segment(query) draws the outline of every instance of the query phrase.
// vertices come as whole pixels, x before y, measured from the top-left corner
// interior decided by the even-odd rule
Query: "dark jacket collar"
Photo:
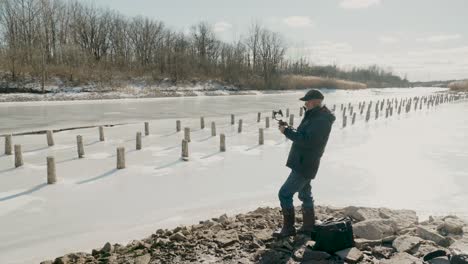
[[[313,108],[308,110],[305,112],[305,116],[313,115],[317,113],[321,110],[323,106],[317,106]]]

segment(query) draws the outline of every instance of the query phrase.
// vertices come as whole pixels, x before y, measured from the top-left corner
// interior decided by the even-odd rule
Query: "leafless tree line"
[[[62,0],[0,0],[0,69],[6,72],[13,82],[27,75],[38,77],[44,82],[50,77],[55,76],[72,81],[94,80],[110,80],[121,77],[129,78],[149,75],[156,79],[169,78],[174,80],[207,79],[217,79],[237,84],[255,83],[264,88],[275,88],[275,80],[279,75],[284,64],[286,48],[282,36],[261,26],[257,23],[253,23],[246,37],[231,43],[224,42],[217,38],[211,25],[201,22],[191,27],[189,33],[178,32],[171,29],[162,22],[142,17],[129,18],[115,11],[76,2],[66,2]]]

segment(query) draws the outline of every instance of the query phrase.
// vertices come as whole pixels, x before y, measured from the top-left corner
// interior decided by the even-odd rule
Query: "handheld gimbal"
[[[277,110],[279,111],[273,111],[273,119],[277,121],[278,121],[278,125],[281,126],[288,126],[288,123],[282,120],[282,119],[278,119],[278,115],[279,116],[282,118],[283,116],[282,110]]]

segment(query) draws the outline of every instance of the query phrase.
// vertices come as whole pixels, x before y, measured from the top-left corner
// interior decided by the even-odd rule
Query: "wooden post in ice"
[[[378,119],[379,115],[379,110],[377,106],[375,114],[375,119]]]
[[[23,160],[21,148],[21,145],[14,145],[15,161],[15,167],[17,168],[24,165]]]
[[[366,122],[368,122],[370,118],[370,112],[371,114],[370,109],[369,107],[366,113]]]
[[[125,167],[125,148],[123,147],[118,147],[117,150],[117,169],[124,169]]]
[[[5,155],[12,155],[12,135],[6,135],[5,138]]]
[[[48,147],[49,146],[54,146],[53,131],[49,130],[46,132],[47,138]]]
[[[47,159],[47,184],[53,184],[57,182],[56,171],[55,160],[53,156],[48,156]]]
[[[176,132],[180,132],[181,130],[181,122],[182,121],[178,120],[176,122]]]
[[[342,127],[345,128],[347,123],[347,116],[345,115],[344,114],[343,119]]]
[[[242,131],[242,122],[243,124],[242,119],[239,119],[238,126],[238,133],[241,133]]]
[[[105,129],[101,126],[99,126],[99,140],[101,141],[105,141],[104,130]]]
[[[259,123],[261,119],[261,112],[258,112],[257,119],[257,123]]]
[[[291,114],[290,116],[289,125],[292,126],[294,125],[294,114]]]
[[[235,123],[235,118],[234,114],[231,114],[231,125],[234,125]]]
[[[200,117],[200,128],[202,129],[206,128],[205,127],[204,117]]]
[[[216,126],[214,121],[212,121],[211,124],[211,136],[216,136]]]
[[[290,113],[289,112],[289,108],[287,108],[286,111],[286,117],[289,117]]]
[[[356,112],[354,112],[352,118],[352,125],[354,125],[356,117]]]
[[[181,156],[182,160],[187,161],[188,161],[189,157],[188,150],[188,141],[184,139],[182,141],[182,154]]]
[[[299,116],[302,117],[303,116],[303,112],[304,108],[302,107],[300,107]],[[333,111],[334,111],[334,110],[333,109]]]
[[[84,149],[82,137],[81,135],[77,135],[77,144],[78,158],[83,158],[85,153],[84,154]]]
[[[225,152],[226,150],[226,145],[225,134],[220,134],[220,150],[221,152]]]
[[[190,135],[190,129],[189,127],[185,127],[184,130],[184,138],[187,142],[191,142]]]
[[[264,143],[264,130],[263,128],[259,128],[259,145],[263,145]]]
[[[144,123],[145,132],[145,136],[148,136],[149,134],[149,123],[147,122]]]
[[[136,150],[141,150],[142,148],[142,136],[141,132],[137,132],[136,135]]]
[[[269,128],[270,124],[270,118],[269,117],[265,117],[265,127],[268,128]]]

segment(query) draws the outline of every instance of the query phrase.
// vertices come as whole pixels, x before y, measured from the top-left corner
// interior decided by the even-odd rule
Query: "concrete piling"
[[[184,139],[182,141],[182,154],[181,156],[182,160],[187,161],[189,160],[188,145],[188,141]]]
[[[116,168],[119,169],[124,169],[126,167],[125,164],[125,148],[123,147],[118,147],[117,150],[117,164]]]
[[[80,159],[84,157],[85,153],[84,152],[83,140],[81,135],[77,135],[76,140],[77,138],[77,146],[78,158],[80,158]]]
[[[54,146],[54,144],[53,131],[49,130],[46,133],[47,140],[48,146]]]
[[[5,147],[4,151],[5,155],[12,155],[12,135],[6,135],[5,138]]]
[[[20,167],[24,165],[22,154],[21,145],[14,145],[15,162],[15,166],[16,168]]]
[[[184,130],[184,138],[187,142],[191,142],[190,135],[190,129],[189,127],[185,127]]]
[[[226,140],[225,134],[220,134],[220,150],[221,152],[225,152],[226,150],[226,142],[225,138]]]
[[[57,182],[56,169],[55,162],[55,158],[52,156],[48,156],[47,159],[47,184],[53,184]]]

